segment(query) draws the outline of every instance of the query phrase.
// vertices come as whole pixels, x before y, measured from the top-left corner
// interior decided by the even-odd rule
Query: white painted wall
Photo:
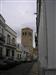
[[[55,66],[54,66],[56,69],[56,0],[55,0],[54,5],[55,3],[55,10],[54,8],[55,13],[54,20],[55,28],[54,26],[55,34],[54,32],[55,39],[54,37],[55,41],[55,51],[54,53],[55,57],[54,55],[55,61],[54,59],[55,64],[54,62]]]
[[[7,42],[7,36],[9,33],[10,37],[10,41],[11,43],[10,42],[11,45],[9,46],[12,46],[12,38],[15,38],[15,45],[16,43],[16,32],[9,27],[5,22],[4,18],[0,15],[0,23],[1,21],[0,26],[0,33],[2,33],[5,37],[5,42],[3,47],[3,51],[2,52],[3,56],[6,56],[6,46],[8,45]],[[14,58],[16,58],[16,50],[16,46],[14,46],[15,48],[13,48],[9,47],[10,51],[10,56],[12,56],[12,50],[14,50]],[[3,33],[2,31],[3,28]]]
[[[46,67],[46,57],[45,59],[46,55],[46,31],[45,18],[44,19],[45,15],[43,12],[45,12],[44,8],[44,4],[42,0],[41,12],[40,21],[39,34],[39,40],[37,41],[39,41],[38,45],[39,49],[39,58],[41,65],[41,67]]]
[[[55,49],[55,42],[54,44],[55,40],[54,41],[55,36],[54,34],[55,32],[55,28],[54,30],[55,26],[54,21],[55,12],[54,14],[55,10],[54,12],[55,8],[55,0],[50,0],[52,1],[48,0],[46,2],[46,7],[47,19],[47,23],[48,35],[48,68],[54,68],[55,66],[54,62],[55,58],[54,60],[55,56],[54,57]]]
[[[5,25],[4,36],[5,34],[5,45],[7,45],[7,36],[9,33],[10,37],[10,43],[12,46],[12,38],[15,38],[15,45],[16,43],[16,34],[9,26]],[[16,59],[16,48],[14,49],[15,48],[11,48],[10,51],[10,56],[12,56],[12,50],[14,50],[14,59]],[[6,52],[6,47],[5,50]]]
[[[24,61],[27,57],[27,53],[29,53],[30,55],[29,49],[25,48],[24,46],[19,44],[19,48],[21,52],[21,59]]]
[[[45,8],[44,4],[41,10],[41,14],[40,23],[39,38],[39,59],[41,63],[41,66],[44,67],[46,66],[47,68],[47,65],[49,69],[50,68],[56,68],[56,0],[45,0],[46,3],[46,16],[45,15],[45,10],[44,6]],[[47,32],[48,46],[48,65],[47,64],[46,61],[47,61],[45,57],[47,55],[47,51],[46,44],[47,46],[46,41],[46,28],[45,30],[46,26],[45,22],[46,24],[45,18],[47,16]],[[43,1],[45,1],[43,0],[41,0]],[[45,2],[43,2],[43,3],[44,3]]]

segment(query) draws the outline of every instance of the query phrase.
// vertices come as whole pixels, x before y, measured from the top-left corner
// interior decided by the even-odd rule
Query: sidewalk
[[[38,75],[38,66],[36,61],[35,63],[34,63],[29,75]]]

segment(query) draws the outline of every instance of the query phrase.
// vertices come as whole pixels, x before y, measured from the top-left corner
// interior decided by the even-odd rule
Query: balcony
[[[14,43],[15,44],[11,44],[16,47],[16,44]]]
[[[11,42],[6,44],[7,46],[12,48],[16,48],[16,44],[12,44]]]
[[[0,34],[0,40],[1,42],[5,42],[5,37],[1,32]]]

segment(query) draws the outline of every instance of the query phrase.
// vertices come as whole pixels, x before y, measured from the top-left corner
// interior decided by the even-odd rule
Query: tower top
[[[21,29],[24,30],[29,30],[33,31],[31,28],[27,27]]]
[[[21,44],[28,49],[28,48],[32,48],[33,44],[33,30],[31,28],[27,27],[23,28],[22,27],[21,34]]]

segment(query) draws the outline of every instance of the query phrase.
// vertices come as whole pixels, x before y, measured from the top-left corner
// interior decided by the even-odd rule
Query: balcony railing
[[[15,42],[14,44],[11,45],[16,46]]]
[[[5,37],[1,32],[0,35],[0,41],[5,42]]]
[[[6,44],[11,47],[15,47],[16,49],[16,44],[12,44],[11,42]]]

